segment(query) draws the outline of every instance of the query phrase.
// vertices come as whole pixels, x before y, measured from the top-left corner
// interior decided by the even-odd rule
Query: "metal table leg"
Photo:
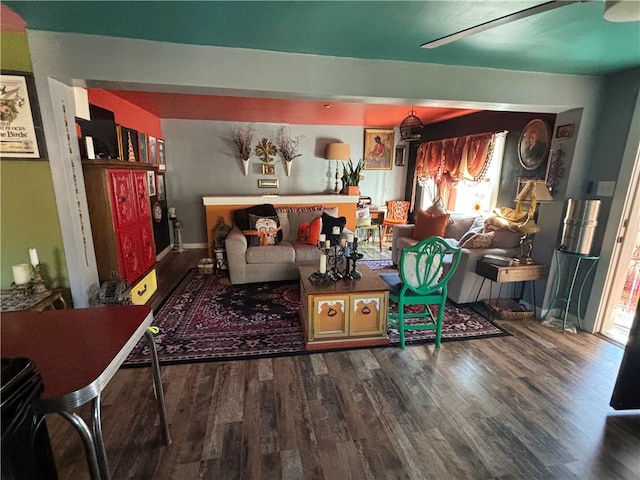
[[[85,421],[76,412],[60,412],[60,415],[69,421],[76,429],[79,433],[83,442],[84,446],[91,478],[93,480],[103,480],[99,461],[98,461],[96,445],[91,431]]]
[[[150,330],[146,330],[146,335],[151,354],[151,358],[153,378],[154,392],[158,402],[160,419],[163,429],[163,436],[166,446],[170,445],[172,442],[170,435],[163,389],[156,346],[153,334]]]

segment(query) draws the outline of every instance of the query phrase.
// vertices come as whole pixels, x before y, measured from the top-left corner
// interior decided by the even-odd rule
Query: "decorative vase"
[[[242,159],[242,163],[245,177],[246,176],[248,176],[249,163],[249,159],[248,158],[246,159]]]
[[[285,161],[286,171],[287,176],[290,176],[291,169],[292,163],[292,161]]]

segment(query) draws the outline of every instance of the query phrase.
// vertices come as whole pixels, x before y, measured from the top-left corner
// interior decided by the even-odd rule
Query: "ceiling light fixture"
[[[640,2],[636,1],[605,0],[604,15],[605,19],[611,22],[625,22],[640,21]]]

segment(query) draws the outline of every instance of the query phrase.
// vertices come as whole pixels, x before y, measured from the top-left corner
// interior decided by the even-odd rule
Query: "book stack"
[[[490,254],[485,254],[482,258],[482,262],[488,263],[499,266],[509,266],[513,264],[514,260],[513,258]]]

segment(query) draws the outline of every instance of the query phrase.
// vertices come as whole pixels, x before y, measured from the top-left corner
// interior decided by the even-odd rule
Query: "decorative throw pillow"
[[[442,237],[450,217],[449,214],[436,214],[420,210],[417,213],[412,237],[417,240],[421,240],[428,237],[434,236],[438,236]]]
[[[317,245],[319,238],[320,233],[322,229],[322,219],[323,218],[319,217],[310,222],[304,222],[299,225],[298,235],[297,239],[299,243],[304,244],[313,245]]]
[[[249,218],[249,214],[251,214],[262,217],[278,216],[275,207],[271,204],[263,204],[261,205],[257,205],[243,209],[235,210],[233,216],[233,223],[242,231],[251,229]],[[277,235],[277,242],[282,241],[282,233],[280,230]],[[251,240],[251,236],[246,234],[245,235],[248,245]]]
[[[342,216],[337,218],[329,215],[325,212],[323,212],[321,217],[322,221],[322,229],[321,233],[327,235],[327,240],[333,231],[333,227],[338,226],[341,234],[346,224],[346,217]]]
[[[278,215],[265,217],[249,214],[250,229],[242,233],[252,236],[248,246],[270,245],[274,245],[278,243],[277,234],[280,230],[279,219]]]
[[[466,242],[470,238],[476,234],[483,233],[484,229],[484,219],[481,215],[475,218],[473,223],[466,233],[458,240],[460,245]]]
[[[486,233],[477,233],[473,235],[463,243],[459,246],[462,248],[467,248],[471,249],[478,248],[489,248],[494,238],[495,232],[490,232]]]
[[[425,210],[425,211],[429,213],[442,214],[448,214],[450,213],[446,208],[442,199],[443,198],[438,198],[432,205]],[[450,217],[448,223],[450,225],[454,223],[454,220]]]

